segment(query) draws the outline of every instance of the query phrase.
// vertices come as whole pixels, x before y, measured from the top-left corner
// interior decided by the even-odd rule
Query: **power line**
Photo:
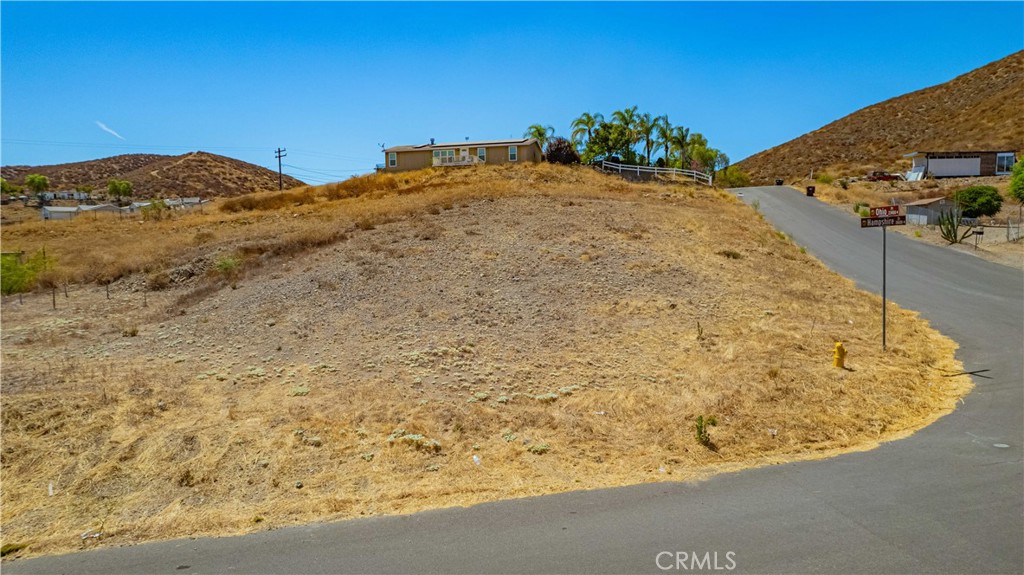
[[[340,178],[347,177],[347,175],[342,175],[339,173],[335,173],[308,168],[301,167],[289,164],[284,164],[284,166],[297,170],[332,177]],[[360,169],[344,170],[337,170],[337,172],[348,174],[365,171],[368,170],[361,168]]]

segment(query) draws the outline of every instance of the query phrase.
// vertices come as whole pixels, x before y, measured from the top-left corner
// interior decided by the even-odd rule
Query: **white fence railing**
[[[610,162],[606,160],[602,162],[602,169],[614,172],[640,175],[645,174],[673,176],[680,177],[709,185],[712,185],[712,176],[704,172],[672,168],[627,165]]]
[[[475,155],[462,155],[460,156],[439,156],[433,157],[432,165],[436,167],[439,166],[467,166],[485,162]]]

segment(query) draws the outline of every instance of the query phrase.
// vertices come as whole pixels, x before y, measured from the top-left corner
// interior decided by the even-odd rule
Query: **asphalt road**
[[[968,371],[977,371],[976,388],[957,411],[907,439],[830,460],[780,465],[719,476],[701,483],[654,484],[509,501],[388,518],[374,518],[290,528],[239,537],[173,541],[5,563],[7,573],[343,573],[555,573],[628,573],[683,571],[671,560],[684,551],[686,570],[773,573],[1024,573],[1024,273],[890,233],[888,237],[888,296],[903,307],[919,310],[933,325],[962,344],[959,355]],[[786,187],[742,189],[744,201],[757,201],[766,217],[825,263],[870,291],[881,291],[881,229],[862,230],[855,218]]]

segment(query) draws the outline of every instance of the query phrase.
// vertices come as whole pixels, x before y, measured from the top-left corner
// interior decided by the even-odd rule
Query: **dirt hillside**
[[[20,186],[28,174],[38,173],[48,177],[52,190],[69,190],[81,185],[91,185],[98,191],[106,189],[107,181],[112,178],[127,180],[133,183],[135,197],[169,196],[231,197],[261,191],[278,189],[278,175],[274,171],[235,159],[199,151],[176,156],[145,154],[126,154],[97,160],[45,166],[5,166],[0,169],[3,178]],[[285,189],[305,185],[302,181],[284,175],[283,182]]]
[[[889,353],[880,351],[880,300],[831,272],[731,195],[715,189],[678,185],[634,184],[581,167],[537,164],[374,175],[305,191],[226,200],[206,212],[174,214],[171,220],[79,219],[66,222],[29,222],[1,230],[4,244],[32,252],[46,245],[52,268],[85,280],[108,267],[119,272],[94,278],[112,285],[72,284],[66,297],[59,288],[2,300],[2,519],[4,543],[27,545],[21,556],[190,535],[238,533],[303,522],[389,514],[570,490],[696,478],[743,467],[833,455],[904,436],[950,411],[970,384],[953,358],[955,345],[910,312],[890,307]],[[831,367],[833,347],[840,340],[849,350],[848,370]]]
[[[1024,150],[1024,50],[939,85],[896,97],[860,110],[805,135],[738,162],[741,168],[750,174],[754,183],[765,183],[776,177],[789,178],[808,175],[812,170],[837,175],[863,175],[875,169],[896,170],[909,169],[909,164],[902,156],[913,151]]]

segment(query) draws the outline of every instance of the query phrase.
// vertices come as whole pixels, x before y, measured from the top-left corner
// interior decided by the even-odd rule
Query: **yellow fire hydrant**
[[[845,368],[845,360],[847,352],[841,342],[837,342],[835,345],[834,356],[834,361],[833,366],[839,368]]]

